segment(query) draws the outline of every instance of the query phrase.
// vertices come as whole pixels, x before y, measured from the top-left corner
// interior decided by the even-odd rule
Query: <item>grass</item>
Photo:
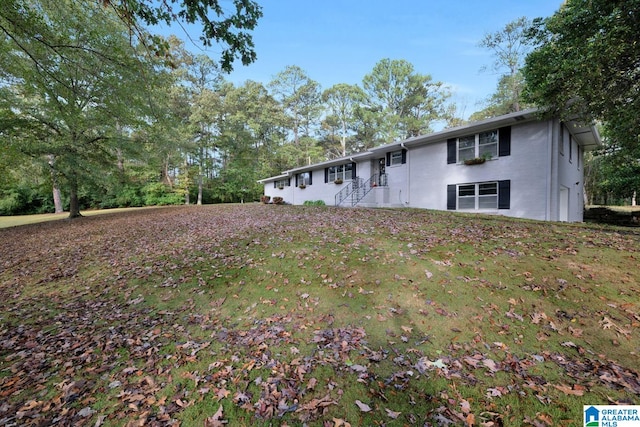
[[[580,425],[583,404],[640,403],[639,311],[638,231],[611,227],[551,223],[417,210],[367,210],[312,206],[279,206],[254,204],[153,209],[16,227],[0,231],[3,243],[0,276],[0,399],[0,422],[42,425],[57,419],[70,424],[123,426],[131,423],[165,425],[214,425],[224,419],[230,425],[410,425],[414,424],[495,425]]]
[[[9,216],[0,216],[0,228],[5,228],[38,223],[67,219],[69,215],[68,212],[56,213]],[[143,209],[152,209],[156,207],[137,207],[133,208],[119,208],[95,210],[84,210],[80,213],[84,216],[91,216],[109,214],[128,212]]]

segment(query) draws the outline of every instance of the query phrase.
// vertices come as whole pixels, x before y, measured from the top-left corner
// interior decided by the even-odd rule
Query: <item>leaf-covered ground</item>
[[[228,205],[157,209],[0,229],[0,425],[166,426],[279,425],[353,426],[360,425],[406,425],[559,426],[582,425],[582,404],[640,404],[640,268],[640,235],[639,231],[413,210],[375,210],[259,205]]]

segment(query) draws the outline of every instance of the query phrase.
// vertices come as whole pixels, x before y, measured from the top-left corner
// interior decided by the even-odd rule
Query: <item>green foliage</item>
[[[308,206],[324,206],[326,205],[324,201],[322,200],[317,200],[313,201],[311,200],[307,200],[305,201],[304,201],[303,205]]]
[[[141,188],[132,184],[128,184],[114,190],[110,197],[108,195],[101,199],[100,206],[104,208],[139,207],[149,203],[145,203],[145,197],[142,193],[145,189],[148,191],[147,187]],[[173,202],[168,204],[174,204]]]
[[[50,194],[46,193],[46,188],[17,186],[0,193],[0,215],[8,215],[37,214],[51,212],[53,211],[53,205]]]
[[[524,88],[524,78],[521,71],[526,57],[532,48],[532,44],[527,37],[532,22],[524,16],[509,23],[503,28],[493,33],[486,34],[478,45],[492,52],[494,59],[492,70],[501,74],[496,92],[487,100],[488,105],[482,110],[471,115],[470,120],[475,121],[521,110],[529,106],[522,100],[522,92]]]
[[[568,0],[553,16],[536,22],[535,31],[531,33],[532,40],[540,46],[527,57],[524,72],[527,84],[525,94],[527,100],[548,108],[548,112],[566,119],[582,118],[603,123],[609,146],[620,154],[618,158],[630,160],[631,167],[613,170],[612,187],[622,188],[626,186],[636,190],[640,188],[640,179],[636,165],[640,155],[640,97],[638,93],[640,49],[640,29],[638,13],[640,9],[640,0]]]
[[[202,33],[200,39],[206,47],[216,44],[222,47],[220,63],[223,70],[230,73],[233,69],[233,61],[239,58],[244,66],[256,61],[256,54],[250,30],[255,29],[259,19],[263,16],[261,7],[257,2],[250,0],[233,0],[231,5],[217,0],[200,0],[176,3],[175,1],[154,3],[141,0],[130,1],[124,0],[105,0],[104,4],[108,4],[114,8],[123,22],[140,33],[137,21],[156,26],[160,21],[170,24],[175,21],[181,25],[199,23],[202,27]],[[166,45],[161,39],[154,37],[149,41],[154,42],[158,55],[166,54]]]
[[[172,189],[164,184],[163,183],[153,182],[154,183],[149,183],[144,186],[141,191],[141,196],[145,205],[149,206],[176,205],[184,203],[184,193],[179,190]]]
[[[448,111],[445,104],[446,100],[451,96],[449,88],[442,82],[434,82],[431,76],[416,73],[412,64],[405,60],[391,60],[387,58],[377,62],[372,71],[363,78],[363,88],[367,95],[368,105],[374,107],[374,111],[382,117],[381,137],[384,141],[389,142],[399,139],[420,135],[431,131],[430,124],[436,120],[447,119]]]
[[[1,108],[11,110],[27,126],[20,126],[8,142],[32,157],[50,157],[61,184],[69,193],[71,217],[79,215],[79,191],[82,183],[112,167],[114,154],[123,147],[120,143],[126,136],[122,129],[133,129],[148,124],[148,94],[159,75],[153,64],[146,61],[133,48],[126,28],[109,9],[88,1],[36,2],[10,1],[0,15],[0,24],[8,36],[1,45],[0,66],[4,78],[11,84],[3,88],[5,92]]]

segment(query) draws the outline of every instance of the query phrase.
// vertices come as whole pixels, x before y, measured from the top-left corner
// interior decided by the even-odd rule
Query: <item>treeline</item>
[[[299,66],[288,66],[267,83],[247,81],[239,85],[230,83],[214,59],[187,51],[178,38],[163,39],[140,30],[126,13],[129,2],[8,0],[0,11],[0,215],[69,211],[72,218],[82,209],[172,204],[234,202],[258,200],[263,189],[256,181],[295,167],[363,151],[377,145],[430,132],[435,124],[446,127],[461,124],[449,88],[403,60],[381,59],[358,85],[340,84],[324,89]],[[604,123],[605,148],[586,160],[585,175],[587,202],[627,201],[638,187],[637,98],[625,93],[610,100],[600,91],[572,96],[571,81],[582,76],[573,72],[576,67],[555,66],[569,74],[560,81],[553,80],[554,73],[547,69],[550,61],[566,59],[554,51],[553,31],[573,32],[571,22],[596,14],[578,0],[572,0],[551,18],[533,23],[522,17],[483,39],[479,45],[492,51],[495,61],[491,68],[502,72],[496,91],[484,109],[473,114],[471,120],[500,115],[534,105],[564,105],[586,107],[575,100],[592,98],[605,105],[588,115]],[[622,80],[618,86],[630,93],[637,89],[637,79],[628,78],[630,66],[619,73],[612,69],[609,81]],[[637,47],[615,40],[604,47],[625,48],[625,57],[638,58]],[[637,33],[637,28],[625,21],[597,22]],[[228,71],[234,50],[224,51],[220,63]],[[587,90],[597,89],[597,76],[581,85]],[[251,49],[241,55],[243,62],[252,60]],[[568,29],[556,28],[557,22],[566,23]],[[608,58],[594,50],[594,58]],[[257,20],[259,9],[248,14]],[[242,24],[251,29],[255,19]],[[562,82],[568,88],[553,89]]]
[[[217,64],[207,56],[191,54],[176,37],[166,40],[166,54],[156,58],[143,43],[132,44],[126,27],[106,9],[88,2],[83,9],[72,1],[61,6],[43,2],[41,11],[48,19],[40,20],[36,14],[13,17],[23,23],[15,28],[13,38],[5,37],[1,48],[0,126],[2,180],[0,184],[0,214],[6,215],[71,210],[72,215],[82,209],[186,203],[236,202],[259,199],[263,189],[256,181],[286,169],[368,149],[374,145],[428,132],[436,121],[453,122],[448,87],[417,71],[404,60],[381,59],[359,85],[340,84],[324,89],[298,66],[288,66],[266,85],[251,80],[237,86],[227,81]],[[38,31],[50,38],[38,40]]]

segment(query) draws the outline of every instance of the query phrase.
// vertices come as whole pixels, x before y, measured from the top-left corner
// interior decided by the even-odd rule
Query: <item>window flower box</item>
[[[486,159],[484,158],[470,158],[472,159],[468,159],[464,160],[464,164],[467,165],[475,165],[482,164],[486,162]]]
[[[491,159],[492,158],[491,154],[487,153],[485,153],[480,157],[478,157],[464,160],[464,164],[467,165],[476,165],[485,163],[486,161]]]
[[[338,185],[343,183],[343,180],[340,178],[337,179],[333,182]]]
[[[300,189],[304,189],[306,188],[306,184],[299,184],[298,188]]]

